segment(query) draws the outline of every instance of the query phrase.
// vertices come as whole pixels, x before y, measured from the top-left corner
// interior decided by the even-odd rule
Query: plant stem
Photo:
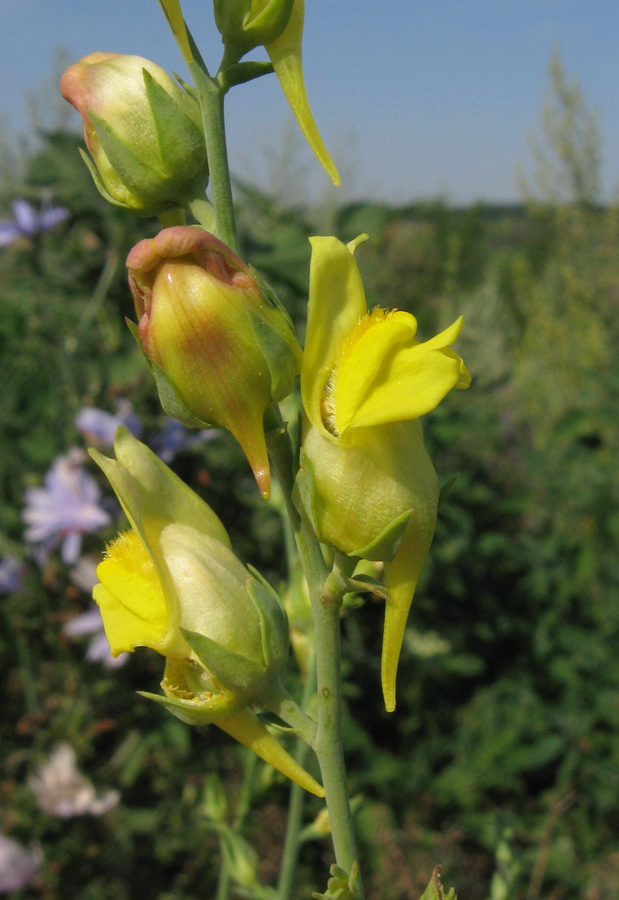
[[[347,785],[342,742],[342,712],[339,615],[346,584],[337,572],[329,575],[319,544],[311,537],[292,502],[293,474],[293,453],[289,435],[279,416],[279,410],[272,409],[271,413],[265,417],[267,444],[275,472],[282,489],[309,589],[314,625],[318,695],[318,726],[316,739],[313,746],[318,758],[325,790],[332,837],[337,864],[349,872],[358,859]],[[363,887],[359,876],[357,883],[358,897],[363,900]]]
[[[217,236],[238,254],[239,248],[232,196],[226,141],[224,111],[224,91],[195,59],[189,66],[196,88],[201,109],[206,145],[217,230]]]
[[[277,890],[278,894],[278,900],[289,900],[294,885],[300,846],[299,837],[303,821],[303,814],[305,799],[305,791],[298,784],[293,784],[291,788],[285,840]],[[310,644],[308,651],[307,667],[302,698],[302,708],[307,708],[316,685],[316,661],[314,649]],[[294,758],[304,769],[309,750],[309,746],[302,739],[297,739]]]

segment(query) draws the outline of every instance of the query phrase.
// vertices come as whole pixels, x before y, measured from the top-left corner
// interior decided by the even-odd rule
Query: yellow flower
[[[390,598],[386,606],[381,670],[386,709],[394,709],[396,672],[408,611],[434,533],[439,493],[438,480],[424,446],[419,417],[432,410],[452,388],[468,388],[471,378],[461,358],[450,349],[462,326],[462,317],[428,342],[416,340],[417,321],[410,313],[378,309],[368,312],[363,286],[354,255],[355,248],[365,235],[346,245],[332,237],[313,237],[306,342],[301,374],[301,391],[306,417],[300,467],[295,486],[295,503],[318,539],[351,556],[383,561]]]
[[[145,694],[189,724],[216,724],[294,780],[320,796],[321,787],[295,763],[247,707],[271,688],[287,658],[289,642],[288,620],[277,595],[257,573],[250,573],[233,554],[225,527],[208,505],[123,427],[118,428],[115,441],[116,460],[91,452],[115,491],[132,528],[109,544],[106,557],[97,568],[98,583],[92,593],[100,609],[113,656],[140,646],[152,648],[167,658],[162,695]]]

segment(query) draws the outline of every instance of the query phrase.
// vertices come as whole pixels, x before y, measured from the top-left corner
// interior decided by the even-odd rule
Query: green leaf
[[[264,75],[273,73],[273,67],[270,62],[248,61],[232,65],[219,75],[219,79],[225,91],[228,91],[231,87],[248,82]]]

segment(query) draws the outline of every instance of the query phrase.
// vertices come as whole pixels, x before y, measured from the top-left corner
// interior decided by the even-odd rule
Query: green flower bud
[[[294,492],[295,503],[304,520],[317,539],[352,557],[384,561],[385,581],[390,595],[386,602],[381,671],[386,708],[391,712],[395,706],[395,687],[398,659],[413,595],[434,534],[438,507],[439,489],[438,479],[424,446],[421,424],[417,419],[354,429],[343,439],[335,440],[309,425],[304,437]]]
[[[84,120],[84,136],[90,156],[82,154],[99,191],[109,202],[144,216],[159,215],[204,193],[208,180],[208,169],[200,109],[197,102],[157,65],[141,57],[97,52],[89,55],[67,69],[61,78],[60,87],[63,97],[75,107]]]
[[[213,0],[216,25],[222,36],[223,43],[232,50],[239,59],[255,47],[268,44],[279,38],[288,24],[291,16],[294,0]]]
[[[411,517],[426,518],[433,532],[438,500],[438,479],[424,446],[421,425],[417,420],[354,430],[346,441],[335,442],[324,436],[314,426],[307,426],[303,440],[299,472],[296,479],[294,493],[295,502],[305,521],[317,539],[350,556],[369,560],[392,561],[398,552]]]
[[[162,230],[156,238],[140,241],[128,256],[129,280],[139,320],[137,334],[155,374],[163,407],[168,414],[190,426],[218,425],[227,428],[242,445],[264,497],[270,496],[270,473],[263,423],[264,411],[274,402],[280,401],[292,390],[301,354],[290,319],[279,305],[263,291],[248,266],[220,241],[199,227],[179,226]]]

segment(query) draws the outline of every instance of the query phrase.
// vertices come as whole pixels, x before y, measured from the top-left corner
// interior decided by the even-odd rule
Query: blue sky
[[[306,0],[304,55],[308,92],[317,123],[344,177],[347,196],[368,196],[393,202],[440,196],[455,204],[478,200],[513,201],[520,197],[515,173],[516,163],[530,164],[527,136],[536,126],[541,99],[548,83],[547,68],[552,46],[560,48],[566,72],[579,82],[591,106],[600,110],[605,191],[607,198],[619,181],[619,3],[611,0]],[[185,76],[183,65],[155,0],[0,0],[0,112],[7,116],[13,133],[27,130],[27,96],[52,76],[56,48],[65,47],[72,61],[96,49],[139,54]],[[288,109],[273,75],[232,91],[227,102],[232,168],[243,177],[264,180],[282,161],[277,149],[290,133]],[[184,14],[212,70],[220,59],[220,38],[213,25],[211,0],[183,0]],[[325,189],[326,181],[317,176],[312,182],[318,192]]]

